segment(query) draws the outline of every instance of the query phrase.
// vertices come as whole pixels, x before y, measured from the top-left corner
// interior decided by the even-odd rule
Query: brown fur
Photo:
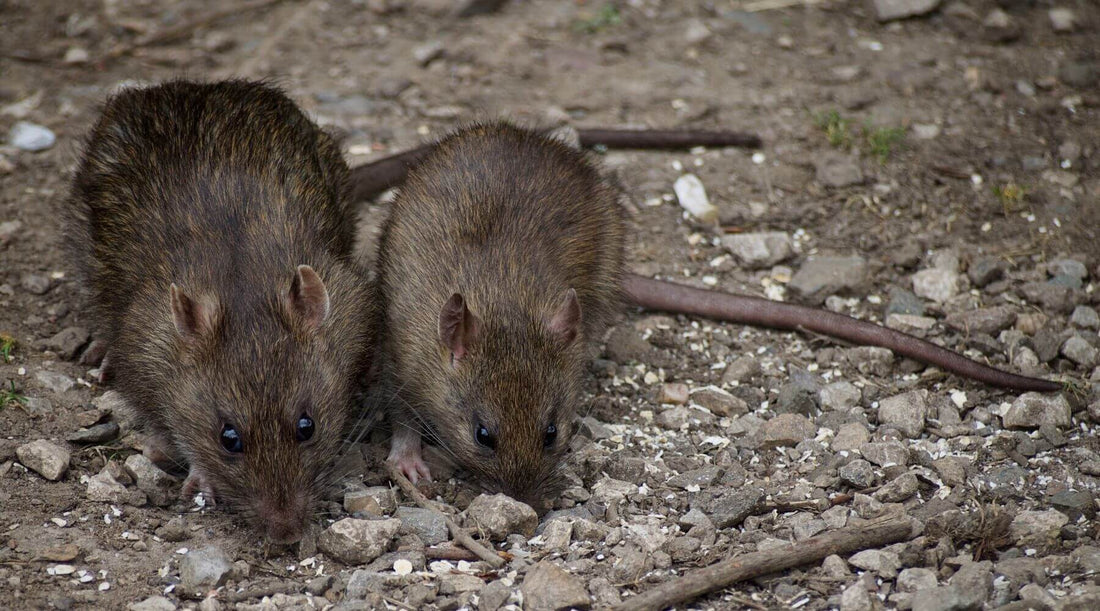
[[[356,380],[366,367],[371,302],[365,283],[350,263],[352,238],[346,194],[347,169],[335,143],[306,118],[286,96],[269,86],[239,81],[203,84],[180,81],[121,93],[109,100],[89,137],[67,208],[69,245],[83,273],[95,322],[106,343],[116,386],[138,413],[142,425],[210,484],[216,496],[240,507],[274,540],[292,541],[299,538],[345,429]],[[331,312],[319,327],[309,323],[325,313],[293,301],[297,265],[312,265],[331,298]],[[186,321],[202,331],[190,337],[173,324],[173,283],[190,299],[179,305]],[[220,444],[221,427],[228,422],[239,429],[245,452],[231,455]],[[296,423],[304,411],[315,421],[315,434],[304,444],[295,440]]]
[[[382,304],[381,337],[382,396],[396,427],[413,426],[451,453],[460,465],[478,475],[485,486],[502,490],[518,498],[537,499],[553,486],[561,456],[568,443],[590,344],[601,336],[621,305],[620,287],[624,256],[625,217],[615,195],[582,154],[533,132],[500,123],[469,127],[443,140],[410,174],[385,224],[379,250],[379,293]],[[452,367],[449,348],[441,341],[440,311],[455,292],[461,294],[469,310],[480,322],[478,337]],[[575,289],[581,315],[576,339],[555,335],[553,319],[569,289]],[[475,429],[479,420],[497,435],[497,448],[493,452],[475,442]],[[559,437],[550,449],[542,447],[547,425],[556,424]]]

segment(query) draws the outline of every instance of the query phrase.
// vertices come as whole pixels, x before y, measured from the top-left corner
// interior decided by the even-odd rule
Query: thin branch
[[[386,464],[391,479],[401,488],[403,492],[419,506],[438,514],[445,520],[455,542],[470,550],[480,559],[488,563],[495,568],[501,568],[505,563],[504,559],[492,551],[486,548],[472,538],[449,517],[438,510],[432,504],[403,474],[391,464]]]
[[[818,562],[833,554],[848,554],[861,550],[875,548],[912,538],[912,520],[905,515],[892,517],[834,531],[781,548],[747,554],[727,559],[668,581],[623,602],[613,609],[617,611],[656,611],[685,603],[705,594],[725,588],[735,583],[803,565]]]

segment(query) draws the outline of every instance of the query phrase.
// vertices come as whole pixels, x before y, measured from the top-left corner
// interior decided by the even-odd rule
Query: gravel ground
[[[694,601],[691,608],[1100,609],[1100,532],[1096,521],[1100,460],[1099,247],[1100,7],[1089,0],[833,0],[768,10],[758,1],[511,2],[494,14],[458,20],[445,0],[284,1],[230,16],[156,46],[124,46],[225,6],[217,2],[7,0],[0,10],[0,475],[0,608],[118,609],[604,608],[698,567],[732,556],[772,549],[884,516],[906,514],[918,522],[911,540],[753,579]],[[349,449],[340,467],[352,475],[333,493],[304,543],[288,548],[267,546],[228,511],[206,509],[178,496],[179,482],[144,460],[120,400],[78,361],[90,332],[71,263],[60,253],[56,211],[98,103],[117,86],[182,75],[207,77],[241,74],[274,78],[319,121],[340,134],[352,165],[416,144],[476,118],[506,116],[531,125],[722,127],[761,134],[764,149],[602,154],[602,165],[626,193],[634,227],[630,258],[634,271],[697,285],[809,303],[902,329],[997,366],[1070,383],[1061,395],[1017,394],[986,388],[873,348],[845,347],[823,338],[633,311],[612,331],[591,369],[588,401],[569,461],[569,485],[545,516],[503,497],[487,497],[442,463],[428,492],[461,525],[505,554],[499,570],[450,546],[442,516],[415,507],[383,474],[384,431]],[[368,266],[385,202],[364,203],[359,223],[364,264]],[[686,174],[697,177],[718,224],[690,216]]]

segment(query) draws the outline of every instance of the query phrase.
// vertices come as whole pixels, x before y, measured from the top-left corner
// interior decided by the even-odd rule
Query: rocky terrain
[[[886,516],[909,516],[916,524],[903,541],[760,576],[679,606],[703,609],[1100,609],[1100,529],[1096,520],[1100,462],[1100,295],[1100,171],[1100,7],[1088,0],[515,1],[483,16],[455,17],[461,3],[442,0],[266,1],[218,16],[227,2],[8,0],[0,3],[0,518],[0,607],[15,609],[542,609],[611,607],[692,570],[734,556],[780,549]],[[760,134],[765,147],[660,153],[598,152],[598,160],[625,192],[634,232],[629,253],[634,271],[700,286],[816,305],[901,329],[1002,368],[1066,382],[1062,394],[1013,393],[987,388],[872,348],[843,346],[824,338],[637,311],[628,311],[592,364],[588,398],[568,462],[569,484],[545,516],[505,497],[487,496],[440,461],[426,492],[452,520],[501,554],[498,568],[451,544],[445,517],[417,506],[386,476],[384,430],[349,448],[338,468],[349,475],[323,506],[310,537],[290,548],[267,546],[232,513],[179,498],[179,481],[145,460],[123,404],[79,359],[91,333],[73,265],[61,252],[57,211],[98,104],[116,88],[180,75],[209,78],[233,75],[273,78],[319,121],[340,135],[353,166],[417,144],[473,119],[506,116],[530,125],[727,128]],[[361,261],[368,266],[387,198],[361,207]]]

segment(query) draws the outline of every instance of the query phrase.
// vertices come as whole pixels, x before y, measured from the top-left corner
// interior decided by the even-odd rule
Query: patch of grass
[[[617,7],[612,4],[605,4],[591,17],[578,19],[574,24],[574,29],[579,32],[587,34],[593,34],[607,28],[621,24],[621,16]]]
[[[16,347],[17,343],[14,337],[0,332],[0,362],[8,363],[12,360],[12,354]]]
[[[1026,188],[1013,182],[1009,182],[1004,185],[992,185],[992,192],[1001,204],[1003,210],[1006,215],[1019,211],[1022,207],[1028,192]]]
[[[848,148],[852,145],[853,137],[851,130],[851,121],[842,117],[837,110],[832,110],[820,113],[814,117],[815,123],[825,134],[827,140],[831,146],[838,148]]]
[[[877,157],[880,163],[885,163],[891,154],[896,148],[905,139],[905,129],[900,127],[884,127],[874,128],[868,125],[864,131],[865,138],[867,147],[871,154]]]
[[[11,404],[25,405],[28,398],[16,390],[13,380],[9,380],[9,389],[0,390],[0,408],[6,407]]]

